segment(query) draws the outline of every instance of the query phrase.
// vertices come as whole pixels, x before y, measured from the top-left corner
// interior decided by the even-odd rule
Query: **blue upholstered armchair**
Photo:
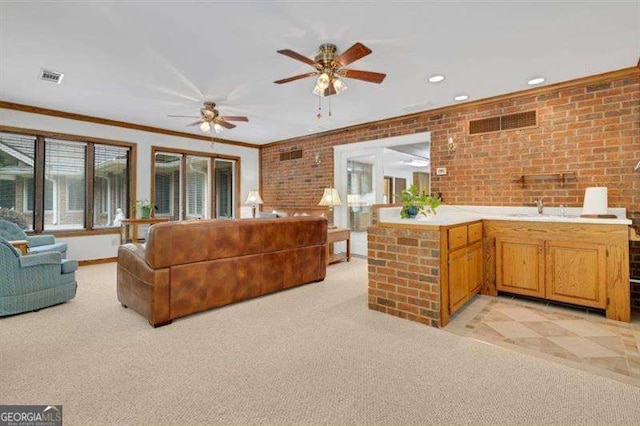
[[[75,272],[79,266],[76,260],[63,260],[59,252],[40,253],[23,256],[6,240],[0,237],[0,317],[35,310],[62,303],[75,297],[77,284],[75,280]]]
[[[56,243],[54,235],[48,235],[28,236],[17,224],[4,220],[0,220],[0,237],[10,241],[17,240],[24,240],[28,241],[29,253],[58,252],[60,253],[63,259],[66,258],[67,247],[67,243]]]

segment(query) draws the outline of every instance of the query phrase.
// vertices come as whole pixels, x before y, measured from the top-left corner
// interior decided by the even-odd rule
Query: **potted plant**
[[[135,203],[136,211],[140,210],[140,216],[142,219],[146,219],[150,218],[151,210],[151,205],[149,201],[150,200],[136,200]]]
[[[402,201],[401,218],[414,218],[419,214],[423,216],[428,217],[436,214],[436,209],[441,203],[440,199],[425,194],[421,196],[418,192],[417,186],[414,183],[407,191],[406,189],[401,192]]]

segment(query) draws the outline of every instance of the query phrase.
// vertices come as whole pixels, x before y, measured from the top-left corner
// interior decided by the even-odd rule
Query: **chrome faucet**
[[[534,200],[535,203],[537,208],[538,214],[538,215],[542,215],[543,213],[544,204],[543,203],[543,197],[542,197],[539,199]]]

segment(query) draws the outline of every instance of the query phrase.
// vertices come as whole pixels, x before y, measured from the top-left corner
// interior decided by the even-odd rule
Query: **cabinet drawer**
[[[483,228],[483,226],[481,222],[477,223],[471,224],[468,227],[468,240],[469,244],[482,240]]]
[[[460,247],[464,247],[467,243],[468,238],[467,233],[467,225],[450,228],[448,231],[448,245],[449,250],[453,250]]]

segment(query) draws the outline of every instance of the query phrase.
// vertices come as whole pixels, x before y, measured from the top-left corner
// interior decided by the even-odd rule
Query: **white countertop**
[[[568,223],[597,224],[631,225],[632,221],[626,218],[626,208],[609,208],[607,213],[616,215],[618,219],[606,219],[584,218],[579,217],[582,208],[564,208],[564,216],[558,207],[545,207],[542,215],[538,215],[536,207],[486,206],[464,206],[442,205],[436,209],[436,215],[428,218],[404,219],[400,217],[401,207],[384,207],[379,209],[379,220],[383,223],[407,224],[433,226],[448,226],[478,220],[499,220]]]

